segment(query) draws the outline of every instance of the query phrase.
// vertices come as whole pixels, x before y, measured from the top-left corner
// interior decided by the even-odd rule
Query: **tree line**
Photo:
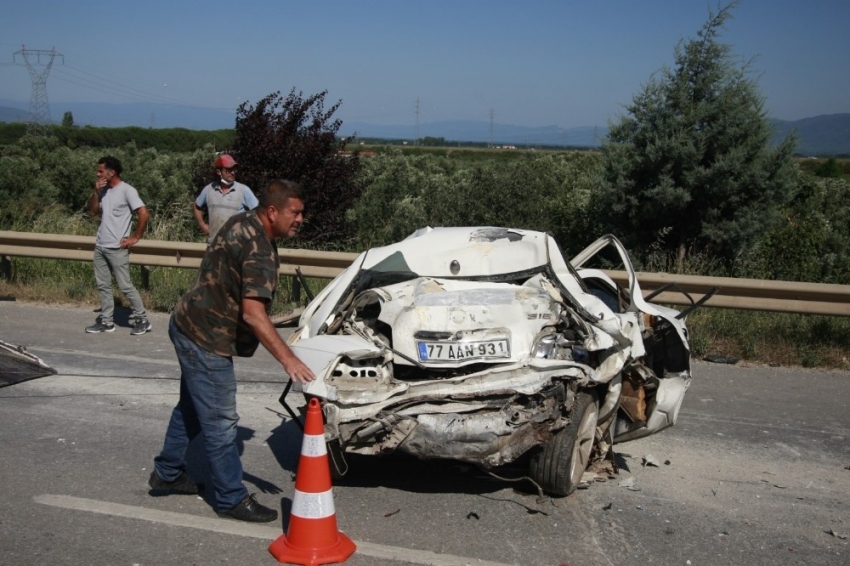
[[[72,113],[66,112],[61,125],[54,125],[49,128],[50,135],[60,144],[72,149],[81,148],[116,148],[131,143],[142,149],[153,148],[165,151],[190,152],[207,144],[217,148],[231,147],[237,133],[232,129],[225,129],[208,131],[179,128],[144,128],[132,126],[113,128],[74,125]],[[27,125],[23,123],[0,123],[0,145],[9,145],[19,143],[27,133]]]

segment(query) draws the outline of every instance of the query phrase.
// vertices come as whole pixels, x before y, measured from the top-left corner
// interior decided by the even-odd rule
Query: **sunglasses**
[[[234,173],[237,171],[237,167],[235,166],[231,167],[224,167],[223,170],[230,173]]]

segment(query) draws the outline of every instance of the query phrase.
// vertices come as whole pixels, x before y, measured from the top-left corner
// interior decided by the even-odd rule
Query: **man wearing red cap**
[[[254,209],[258,204],[258,200],[249,187],[243,184],[235,182],[235,178],[238,164],[233,157],[227,154],[222,154],[215,161],[214,167],[220,180],[211,183],[204,187],[198,196],[194,204],[194,215],[197,223],[210,243],[226,220],[236,213]],[[207,211],[208,223],[204,220],[204,212],[205,207]]]

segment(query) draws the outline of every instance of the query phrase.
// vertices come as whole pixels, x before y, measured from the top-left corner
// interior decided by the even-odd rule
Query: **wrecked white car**
[[[303,386],[304,394],[320,398],[326,420],[325,437],[335,453],[381,454],[399,450],[421,458],[449,458],[490,468],[510,462],[531,451],[529,476],[552,496],[572,494],[590,462],[607,454],[614,442],[638,438],[673,425],[691,379],[688,338],[682,312],[645,302],[626,249],[613,235],[602,237],[568,263],[553,238],[545,233],[515,229],[476,227],[421,229],[399,243],[365,251],[307,306],[290,341],[294,351],[315,373],[318,379]],[[620,288],[603,270],[589,268],[601,250],[612,251],[628,275],[628,288]]]

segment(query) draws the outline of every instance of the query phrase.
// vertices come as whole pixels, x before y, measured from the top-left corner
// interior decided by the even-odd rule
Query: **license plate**
[[[456,342],[441,341],[437,342],[427,341],[417,341],[419,361],[448,362],[510,358],[510,348],[508,339],[495,339],[495,340]]]

